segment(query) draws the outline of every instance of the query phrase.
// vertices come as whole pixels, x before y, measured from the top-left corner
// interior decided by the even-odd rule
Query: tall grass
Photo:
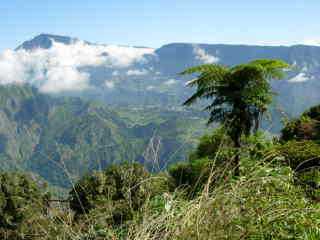
[[[243,176],[237,180],[232,179],[226,183],[212,190],[209,195],[205,192],[195,199],[191,201],[184,201],[172,195],[167,203],[170,207],[165,209],[159,214],[154,215],[150,214],[145,216],[141,224],[137,225],[131,226],[130,233],[128,239],[142,240],[171,239],[309,239],[305,236],[312,236],[318,234],[320,230],[320,211],[319,206],[313,205],[304,197],[304,192],[298,187],[294,186],[292,171],[288,168],[278,168],[269,166],[259,163],[258,165],[249,170],[247,175]]]

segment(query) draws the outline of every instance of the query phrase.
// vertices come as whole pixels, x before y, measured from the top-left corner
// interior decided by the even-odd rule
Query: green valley
[[[66,97],[58,98],[39,93],[35,88],[28,86],[10,86],[0,86],[0,161],[2,170],[14,170],[29,171],[56,186],[67,187],[80,177],[95,170],[103,169],[109,165],[114,163],[138,161],[153,171],[158,171],[166,167],[168,163],[184,160],[188,154],[197,143],[196,136],[200,136],[204,131],[205,122],[203,114],[187,111],[183,109],[169,110],[164,110],[157,108],[151,108],[147,111],[141,109],[108,107],[97,102],[87,101],[80,98]]]

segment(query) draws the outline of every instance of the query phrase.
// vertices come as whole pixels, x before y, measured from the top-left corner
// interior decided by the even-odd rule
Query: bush
[[[320,145],[316,143],[313,141],[298,141],[294,140],[287,142],[277,147],[280,153],[284,158],[283,164],[290,166],[293,170],[297,168],[300,164],[308,160],[317,159],[315,158],[320,158]]]
[[[188,162],[183,162],[172,165],[169,169],[169,174],[174,180],[175,186],[183,189],[187,192],[188,196],[193,197],[202,190],[204,186],[208,181],[211,174],[210,188],[216,186],[230,177],[232,177],[233,171],[232,160],[235,155],[236,149],[233,148],[233,144],[229,137],[225,136],[225,132],[224,128],[219,128],[214,131],[212,135],[206,135],[200,139],[200,142],[195,152],[191,154]],[[241,152],[241,162],[243,173],[247,167],[255,163],[256,159],[262,159],[266,152],[270,151],[274,146],[273,142],[266,137],[264,133],[258,131],[258,133],[249,137],[244,137]]]
[[[19,224],[23,223],[27,219],[34,213],[41,213],[45,212],[46,201],[48,196],[43,195],[40,191],[38,186],[28,177],[26,175],[14,173],[2,173],[0,176],[0,227],[3,228],[14,229],[18,228]]]
[[[146,171],[142,165],[135,163],[131,164],[124,164],[117,166],[111,166],[103,172],[97,172],[80,180],[75,187],[70,193],[70,208],[75,211],[76,215],[80,215],[86,213],[94,214],[98,211],[104,211],[104,219],[110,224],[118,225],[132,219],[136,213],[140,210],[146,201],[150,198],[162,192],[157,192],[168,190],[168,183],[165,177],[154,177]]]
[[[281,140],[285,141],[294,140],[320,140],[320,105],[311,108],[307,111],[302,114],[300,118],[292,120],[293,121],[288,122],[282,130],[281,133]]]
[[[230,138],[225,133],[225,129],[222,127],[215,129],[211,135],[204,135],[204,136],[200,138],[200,141],[195,151],[190,156],[190,161],[203,158],[216,159],[218,164],[219,163],[224,163],[226,159],[227,160],[229,159],[233,156],[233,152],[229,150],[232,148],[233,144]],[[218,151],[219,153],[217,157],[217,155]]]
[[[186,192],[189,197],[193,197],[202,190],[204,185],[207,181],[210,174],[211,162],[207,157],[203,159],[199,159],[188,162],[183,162],[172,165],[169,169],[169,175],[173,178],[175,187],[177,188],[181,188],[186,191]]]
[[[233,146],[231,139],[225,135],[225,128],[219,128],[214,130],[213,135],[206,135],[201,138],[198,146],[195,152],[191,154],[188,162],[183,162],[172,165],[169,169],[169,173],[174,180],[175,185],[186,190],[189,196],[194,197],[196,193],[200,192],[207,182],[210,175],[211,175],[211,179],[210,186],[212,187],[220,183],[232,175],[232,160],[235,156],[236,150]],[[244,168],[251,164],[251,161],[255,162],[256,159],[262,159],[266,152],[273,148],[273,144],[271,140],[268,140],[263,132],[258,132],[258,133],[249,137],[244,137],[243,142],[244,143],[241,150],[241,162]]]
[[[283,141],[296,140],[320,140],[319,122],[318,121],[306,116],[302,116],[301,118],[297,119],[294,120],[286,124],[286,126],[282,129],[281,134],[281,140]]]
[[[320,157],[320,145],[313,141],[299,141],[293,140],[286,143],[278,147],[282,156],[284,157],[284,164],[289,166],[295,171],[295,175],[296,183],[303,187],[308,197],[315,199],[319,199],[319,195],[320,191],[319,187],[320,179],[319,169],[320,167],[319,163]]]
[[[5,235],[10,235],[10,239],[19,239],[20,234],[33,232],[39,223],[40,218],[44,216],[46,212],[49,195],[40,191],[36,183],[29,177],[25,175],[17,173],[1,173],[0,176],[0,236],[3,240]]]
[[[310,109],[303,113],[303,115],[310,117],[312,119],[320,121],[320,105],[316,105],[318,106],[311,107]]]

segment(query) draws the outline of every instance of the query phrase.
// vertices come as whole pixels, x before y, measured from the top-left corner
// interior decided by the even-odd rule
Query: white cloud
[[[320,46],[320,39],[308,39],[303,42],[305,45],[317,46]]]
[[[108,81],[108,79],[105,83],[105,86],[110,89],[113,89],[115,87],[115,83],[112,81]]]
[[[219,58],[215,56],[209,54],[205,52],[205,50],[196,45],[194,45],[193,53],[194,53],[196,60],[198,60],[202,62],[203,63],[207,64],[211,64],[219,62]]]
[[[168,86],[169,86],[173,85],[177,83],[177,80],[173,79],[170,79],[164,82],[164,84]]]
[[[50,68],[47,73],[46,76],[47,76],[47,80],[40,86],[40,90],[44,92],[53,93],[58,93],[62,91],[80,91],[85,89],[89,86],[88,85],[89,74],[84,72],[79,72],[76,68],[70,67],[66,68],[62,68],[56,67],[58,68]]]
[[[119,75],[119,71],[115,70],[117,71],[113,71],[112,74],[112,76],[118,76]]]
[[[26,81],[26,77],[24,72],[25,70],[25,59],[24,54],[15,54],[15,52],[10,50],[5,50],[0,56],[0,84],[19,83],[23,83]],[[29,63],[30,65],[33,63]]]
[[[287,81],[294,83],[301,82],[305,82],[309,80],[310,80],[305,73],[299,73],[299,74],[292,78]]]
[[[52,41],[53,45],[50,49],[37,49],[30,51],[26,51],[22,49],[17,51],[7,50],[0,54],[0,84],[9,84],[30,83],[39,87],[41,91],[54,93],[64,91],[78,91],[89,87],[90,74],[81,69],[88,66],[102,66],[120,68],[125,68],[137,62],[144,61],[144,54],[153,54],[154,50],[149,48],[138,48],[110,45],[90,45],[82,41],[78,41],[70,45],[67,45]],[[118,74],[118,71],[114,71],[113,75]]]
[[[143,62],[147,60],[144,57],[144,55],[149,54],[154,54],[154,49],[148,48],[139,48],[120,46],[112,45],[109,45],[105,46],[96,46],[101,52],[105,52],[106,57],[107,61],[108,64],[114,67],[128,67],[133,64],[137,62]]]
[[[130,69],[132,70],[128,70],[127,73],[128,76],[141,76],[149,74],[147,73],[149,72],[145,69],[140,70],[138,69]]]
[[[146,90],[150,91],[155,89],[155,86],[149,85],[151,86],[147,86],[146,89]]]

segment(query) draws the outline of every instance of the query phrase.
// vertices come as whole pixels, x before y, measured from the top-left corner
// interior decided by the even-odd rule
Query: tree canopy
[[[272,102],[273,92],[270,84],[270,80],[277,79],[281,79],[284,77],[285,69],[289,68],[288,64],[280,60],[266,59],[259,59],[248,63],[230,67],[214,64],[206,64],[190,68],[181,73],[182,75],[191,74],[199,74],[195,79],[188,82],[188,86],[196,87],[196,91],[190,98],[185,101],[184,105],[189,105],[193,104],[200,99],[207,99],[211,100],[205,110],[210,112],[208,123],[219,122],[225,126],[228,134],[234,142],[235,147],[240,148],[241,144],[240,140],[242,135],[249,135],[253,130],[258,131],[261,119],[266,112],[269,104]],[[239,175],[239,157],[235,159],[236,175]]]

